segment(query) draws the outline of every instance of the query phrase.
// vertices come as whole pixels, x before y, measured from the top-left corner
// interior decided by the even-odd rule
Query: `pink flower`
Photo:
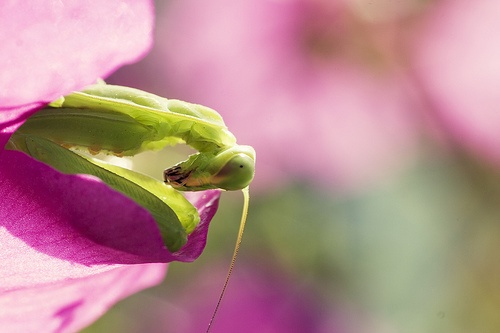
[[[473,1],[441,1],[423,24],[414,52],[415,69],[424,86],[435,115],[440,120],[440,124],[452,137],[458,143],[498,164],[500,163],[500,95],[497,90],[500,85],[500,43],[497,37],[497,32],[500,27],[500,2],[484,0]]]
[[[47,102],[92,83],[124,64],[138,60],[150,48],[153,19],[153,8],[150,1],[122,1],[107,0],[91,2],[72,1],[32,2],[27,6],[22,2],[10,2],[0,5],[0,38],[3,42],[0,57],[0,170],[0,267],[0,321],[4,332],[74,332],[89,324],[104,312],[115,302],[132,293],[160,282],[165,273],[166,263],[173,260],[191,261],[200,255],[205,243],[208,225],[217,208],[219,191],[209,191],[189,197],[200,213],[202,221],[181,251],[171,254],[164,246],[155,222],[149,213],[130,199],[114,191],[95,177],[84,175],[65,175],[19,152],[2,149],[9,137],[26,118]]]
[[[397,62],[392,61],[397,57],[398,47],[391,37],[398,28],[397,24],[371,24],[355,13],[346,1],[310,1],[302,0],[280,1],[236,1],[224,0],[200,1],[184,0],[165,6],[158,22],[158,44],[134,76],[125,70],[114,77],[115,81],[134,83],[140,74],[155,71],[153,84],[144,84],[145,88],[210,106],[219,111],[240,142],[254,146],[258,155],[255,185],[269,187],[285,179],[299,179],[317,185],[351,188],[363,184],[379,175],[382,171],[400,164],[407,150],[414,145],[415,125],[412,113],[415,102],[411,86]]]

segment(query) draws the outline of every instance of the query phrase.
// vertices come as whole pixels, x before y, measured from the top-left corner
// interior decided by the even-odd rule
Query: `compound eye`
[[[220,170],[212,179],[212,183],[221,189],[230,190],[239,190],[244,188],[250,184],[254,176],[255,170],[255,162],[251,157],[242,153],[240,153],[233,156]]]

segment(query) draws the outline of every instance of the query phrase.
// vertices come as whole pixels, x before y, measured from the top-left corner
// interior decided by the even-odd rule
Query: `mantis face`
[[[255,167],[255,151],[251,146],[235,145],[235,146],[214,152],[206,153],[200,153],[193,155],[187,160],[165,170],[164,175],[165,182],[178,190],[193,191],[218,188],[226,190],[240,190],[248,186],[254,177]]]

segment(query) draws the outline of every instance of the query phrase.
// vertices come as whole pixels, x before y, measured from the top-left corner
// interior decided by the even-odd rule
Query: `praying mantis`
[[[209,331],[228,283],[241,242],[248,209],[249,196],[248,187],[254,177],[255,165],[255,152],[252,147],[237,144],[234,136],[227,128],[219,114],[210,108],[177,100],[163,98],[137,89],[106,84],[101,81],[79,92],[74,92],[55,101],[28,119],[14,134],[9,143],[10,148],[20,150],[66,173],[87,173],[99,177],[110,186],[134,199],[137,203],[148,209],[157,222],[166,246],[172,252],[179,250],[185,243],[189,234],[200,220],[197,211],[178,191],[197,191],[211,189],[242,190],[244,197],[244,207],[236,244],[228,274],[207,331]],[[102,151],[119,156],[131,156],[147,150],[158,150],[168,145],[174,145],[184,143],[198,151],[186,160],[166,169],[163,175],[164,184],[132,171],[100,161],[92,157],[79,154],[66,148],[86,148],[92,155]]]

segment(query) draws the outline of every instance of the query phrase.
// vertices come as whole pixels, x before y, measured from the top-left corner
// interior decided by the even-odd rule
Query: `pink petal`
[[[41,103],[31,103],[26,105],[18,107],[6,108],[0,107],[0,150],[2,150],[12,134],[16,129],[22,125],[23,121],[38,109],[44,105]]]
[[[102,0],[89,2],[73,0],[64,1],[45,1],[25,3],[21,1],[7,1],[0,4],[0,40],[2,40],[2,50],[0,57],[0,100],[3,107],[21,105],[42,101],[49,102],[63,95],[95,82],[97,78],[105,77],[121,65],[137,61],[150,47],[152,42],[153,8],[152,2],[148,0]]]
[[[166,264],[145,264],[128,266],[113,265],[88,267],[84,266],[78,268],[85,273],[76,278],[66,275],[63,271],[59,273],[59,278],[49,282],[32,285],[16,285],[14,289],[1,284],[0,291],[0,320],[3,332],[76,332],[89,324],[109,309],[113,304],[131,294],[143,289],[160,283],[166,272]],[[31,261],[26,261],[24,265],[31,265]]]
[[[176,261],[191,262],[198,258],[204,250],[206,243],[208,234],[208,230],[210,223],[218,208],[219,200],[221,191],[217,190],[208,190],[210,191],[196,192],[187,192],[185,195],[190,202],[196,207],[200,215],[201,220],[193,232],[189,235],[187,244],[177,252],[172,254]]]
[[[50,280],[57,277],[63,271],[71,275],[72,268],[81,265],[87,266],[107,264],[128,263],[164,262],[168,253],[164,246],[155,223],[149,213],[131,200],[119,194],[94,177],[82,175],[64,175],[20,152],[12,151],[4,151],[0,156],[0,194],[2,201],[0,208],[0,220],[3,227],[2,231],[3,257],[0,263],[1,271],[16,271],[19,279],[28,279],[38,274],[37,283],[41,278]],[[33,273],[33,268],[25,262],[45,262],[47,260],[58,265],[43,264]]]
[[[164,246],[156,224],[148,212],[130,199],[116,192],[94,177],[82,175],[64,175],[43,164],[38,162],[19,152],[5,150],[0,156],[0,194],[2,201],[0,208],[0,220],[4,228],[2,232],[3,259],[0,263],[0,271],[15,271],[20,279],[30,279],[35,275],[39,276],[35,282],[39,283],[41,278],[50,280],[58,277],[62,271],[69,275],[75,265],[129,264],[155,262],[169,262],[174,260],[191,261],[199,256],[204,246],[208,225],[217,208],[219,192],[213,191],[199,194],[195,202],[199,204],[202,221],[191,237],[194,238],[183,248],[181,253],[171,254]],[[56,266],[45,263],[36,269],[23,263],[30,262],[45,262],[47,259]],[[20,281],[13,281],[11,285],[16,285]]]
[[[81,328],[97,318],[118,300],[141,289],[158,283],[164,275],[165,264],[141,264],[151,262],[169,262],[173,260],[191,261],[199,256],[205,244],[208,225],[216,210],[220,191],[196,194],[190,198],[200,211],[202,221],[180,253],[170,254],[164,246],[157,227],[149,213],[129,199],[111,189],[94,177],[82,175],[65,175],[16,151],[2,151],[0,155],[0,249],[0,320],[4,331],[40,331],[71,332]]]

